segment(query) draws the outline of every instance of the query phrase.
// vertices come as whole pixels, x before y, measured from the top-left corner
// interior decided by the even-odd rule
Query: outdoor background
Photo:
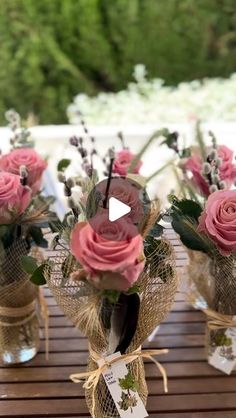
[[[66,109],[76,95],[83,92],[93,96],[102,91],[106,92],[124,90],[132,77],[134,65],[141,63],[145,65],[150,78],[158,77],[165,80],[166,85],[174,86],[183,81],[188,81],[210,77],[228,77],[236,70],[236,13],[235,0],[37,0],[0,0],[0,123],[5,126],[4,113],[9,108],[15,108],[25,119],[30,115],[34,114],[34,119],[38,124],[67,123]]]

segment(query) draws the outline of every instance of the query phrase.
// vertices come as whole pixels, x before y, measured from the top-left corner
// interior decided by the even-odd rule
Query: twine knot
[[[208,308],[203,310],[203,311],[207,316],[207,325],[210,330],[214,330],[228,328],[232,328],[236,327],[236,316],[228,315],[223,314]]]
[[[84,389],[92,389],[92,408],[93,416],[95,413],[95,392],[101,376],[106,370],[112,366],[112,364],[117,363],[123,361],[128,364],[136,360],[141,358],[145,358],[150,360],[155,363],[155,364],[162,375],[163,379],[164,392],[167,393],[168,391],[167,376],[165,369],[153,356],[169,353],[167,349],[141,350],[141,346],[138,349],[130,353],[122,355],[111,360],[107,360],[100,366],[96,369],[92,371],[79,373],[70,375],[70,379],[75,383],[80,383],[86,380],[83,386]],[[90,348],[90,353],[92,360],[96,362],[102,358],[99,354],[95,352]]]

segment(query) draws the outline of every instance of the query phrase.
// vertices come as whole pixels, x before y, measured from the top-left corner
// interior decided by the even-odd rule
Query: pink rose
[[[133,224],[121,219],[113,223],[109,222],[105,213],[102,213],[97,216],[97,231],[99,232],[99,227],[102,235],[107,230],[111,239],[107,240],[103,238],[100,234],[95,232],[88,223],[78,223],[72,232],[71,237],[71,250],[73,254],[83,267],[86,272],[90,274],[90,281],[92,281],[95,287],[125,291],[129,289],[138,278],[144,268],[143,245],[142,237],[134,234],[133,228],[135,228]],[[122,233],[122,240],[116,240]]]
[[[232,186],[236,179],[236,166],[233,164],[234,152],[224,145],[220,145],[218,148],[218,154],[221,159],[222,159],[222,163],[220,167],[220,178],[226,182],[228,189]]]
[[[205,196],[209,196],[209,185],[206,180],[201,174],[202,164],[203,163],[201,158],[200,155],[196,154],[197,155],[193,155],[187,159],[187,160],[184,164],[184,169],[185,169],[191,172],[192,176],[191,180],[192,180],[193,184],[198,188],[200,193],[201,193]]]
[[[126,176],[127,174],[132,161],[136,156],[128,149],[124,149],[117,153],[117,154],[113,167],[113,172],[122,176]],[[132,173],[134,174],[138,174],[142,165],[142,161],[138,161],[135,167],[133,168]]]
[[[10,172],[14,174],[19,174],[21,166],[25,166],[28,171],[28,180],[27,184],[31,187],[33,194],[35,194],[40,190],[41,184],[42,175],[47,166],[46,161],[42,159],[34,149],[30,148],[19,148],[21,149],[16,149],[12,151],[8,154],[4,155],[0,158],[0,170]]]
[[[221,254],[227,256],[235,252],[236,252],[236,190],[220,190],[222,191],[217,191],[210,195],[207,200],[205,209],[202,215],[200,216],[198,230],[208,235],[216,244]]]
[[[113,178],[111,181],[109,191],[109,198],[114,197],[131,208],[131,212],[127,216],[135,223],[139,223],[139,222],[144,214],[143,207],[139,194],[139,189],[134,185],[130,182],[125,179],[121,178]],[[101,192],[104,197],[105,197],[107,182],[106,180],[99,183],[96,189]]]
[[[23,213],[29,205],[31,198],[31,190],[27,187],[22,186],[20,180],[20,176],[15,175],[11,173],[1,172],[0,175],[0,224],[6,224],[13,223],[19,215]]]
[[[236,167],[233,163],[233,158],[234,154],[232,150],[230,150],[227,146],[223,145],[219,145],[217,149],[218,156],[222,159],[222,163],[219,169],[219,174],[221,180],[226,182],[227,188],[231,187],[236,179]],[[201,175],[202,163],[203,163],[202,159],[198,153],[197,153],[189,158],[187,160],[184,164],[184,168],[192,173],[192,178],[193,182],[199,189],[202,194],[206,196],[210,195],[209,190],[209,185],[205,178]],[[212,149],[208,146],[206,149],[207,153]]]

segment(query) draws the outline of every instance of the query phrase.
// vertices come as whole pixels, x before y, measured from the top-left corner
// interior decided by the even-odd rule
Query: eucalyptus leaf
[[[135,284],[125,292],[125,294],[130,295],[136,293],[140,293],[140,286],[136,284]]]
[[[203,209],[200,204],[192,200],[184,199],[182,200],[175,200],[172,206],[172,210],[174,213],[177,212],[183,216],[187,216],[194,219],[197,223],[199,218],[202,213]]]
[[[57,171],[62,172],[64,172],[68,167],[71,163],[71,160],[69,159],[65,159],[67,158],[60,160],[57,166]]]
[[[0,228],[0,238],[1,240],[3,236],[8,233],[8,229],[10,229],[5,225],[1,225]]]
[[[30,256],[26,256],[26,255],[21,257],[21,264],[23,268],[27,273],[32,275],[34,272],[38,267],[38,265],[36,259]]]
[[[45,239],[42,231],[40,227],[35,226],[31,226],[29,229],[29,233],[31,236],[36,245],[37,245],[43,248],[47,248],[48,247],[48,243],[46,239]]]
[[[118,301],[120,296],[120,292],[116,290],[104,290],[102,293],[102,294],[110,303],[115,305]]]
[[[69,254],[63,262],[62,264],[62,268],[61,268],[63,279],[62,277],[61,283],[61,287],[65,286],[66,283],[70,276],[70,274],[73,270],[74,266],[76,262],[75,257],[71,254]]]
[[[206,236],[205,236],[197,231],[197,223],[193,221],[193,219],[189,219],[176,213],[172,218],[172,226],[174,230],[178,233],[183,244],[188,248],[192,250],[198,251],[202,251],[208,253],[212,251],[212,246]]]
[[[157,223],[156,223],[149,232],[148,235],[151,236],[156,237],[156,238],[161,236],[163,233],[165,228],[161,225]]]
[[[32,283],[38,286],[41,286],[46,284],[46,281],[44,273],[46,265],[45,263],[41,265],[33,272],[33,273],[30,280],[31,280]]]

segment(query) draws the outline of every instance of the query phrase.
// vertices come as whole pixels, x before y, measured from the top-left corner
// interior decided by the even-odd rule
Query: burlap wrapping
[[[236,315],[236,257],[234,256],[225,257],[217,253],[211,259],[207,254],[196,251],[188,251],[190,261],[187,268],[188,279],[189,279],[190,294],[193,298],[199,296],[203,297],[208,307],[222,314],[229,315]]]
[[[227,258],[217,253],[211,258],[206,254],[200,252],[188,250],[190,260],[187,268],[187,272],[189,284],[189,299],[193,305],[200,307],[207,314],[206,339],[206,351],[208,356],[212,355],[217,346],[225,341],[224,334],[227,328],[227,323],[230,323],[228,316],[233,317],[236,313],[236,257],[232,255]],[[217,325],[212,324],[212,315],[217,320]],[[224,329],[224,323],[226,324]]]
[[[92,350],[96,353],[101,356],[106,353],[108,344],[100,317],[101,302],[101,298],[86,281],[74,282],[68,279],[71,268],[65,275],[65,260],[68,260],[68,251],[56,251],[53,260],[53,265],[52,269],[48,275],[48,285],[52,292],[59,306],[61,307],[65,314],[83,334],[87,336]],[[156,259],[158,259],[158,265],[152,264],[152,272],[149,267],[139,278],[141,304],[140,309],[137,329],[133,339],[126,353],[132,352],[140,347],[145,340],[162,321],[170,309],[177,287],[177,279],[173,251],[169,243],[163,240],[159,246],[156,254]],[[89,410],[93,418],[103,418],[120,417],[114,403],[107,390],[103,378],[100,378],[95,395],[95,413],[92,414],[93,405],[92,390],[86,390],[86,399]],[[128,367],[135,379],[139,384],[139,394],[145,405],[148,393],[145,378],[144,365],[142,359],[138,359],[129,364]],[[90,356],[88,360],[88,371],[97,369],[97,365]],[[155,276],[152,275],[155,270]],[[62,271],[64,272],[63,278]]]
[[[4,363],[4,359],[7,355],[11,359],[10,362],[16,362],[20,361],[20,352],[25,348],[38,347],[39,343],[39,325],[36,313],[35,304],[38,293],[38,288],[29,281],[29,276],[22,270],[20,258],[24,255],[28,255],[29,251],[25,240],[18,240],[6,251],[0,252],[0,362]]]

